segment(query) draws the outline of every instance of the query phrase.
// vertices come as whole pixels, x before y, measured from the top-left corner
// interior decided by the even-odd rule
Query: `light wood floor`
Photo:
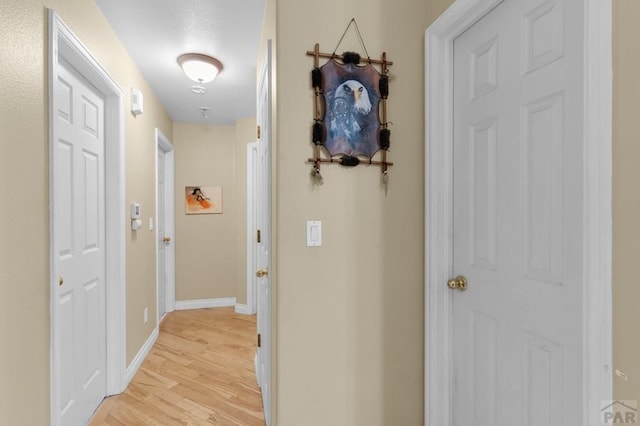
[[[138,372],[124,393],[105,399],[90,422],[89,426],[104,425],[157,425],[161,426],[182,425],[219,425],[264,426],[264,421],[260,390],[256,383],[253,360],[255,352],[256,330],[255,316],[240,315],[235,313],[233,308],[196,309],[169,313],[161,324],[159,338]]]

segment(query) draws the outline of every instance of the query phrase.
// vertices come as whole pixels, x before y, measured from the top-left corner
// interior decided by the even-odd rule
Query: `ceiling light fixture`
[[[188,53],[178,56],[177,61],[178,63],[188,77],[192,80],[201,84],[213,81],[216,77],[223,69],[222,63],[217,59],[207,55],[196,53]]]

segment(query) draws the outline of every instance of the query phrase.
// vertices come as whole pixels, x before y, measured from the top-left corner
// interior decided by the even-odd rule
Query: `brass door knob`
[[[171,238],[166,236],[163,238],[163,242],[166,244],[168,244],[171,240]]]
[[[58,281],[58,285],[61,286],[64,284],[64,279],[61,277],[59,277]]]
[[[447,283],[448,287],[453,290],[466,291],[468,285],[467,281],[465,277],[461,275],[460,275],[453,279],[449,280]]]
[[[268,275],[268,270],[264,268],[259,268],[256,272],[256,276],[260,278]]]

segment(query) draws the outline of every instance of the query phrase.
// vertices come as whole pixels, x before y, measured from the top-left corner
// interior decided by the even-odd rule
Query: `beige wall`
[[[452,0],[429,0],[427,5],[427,9],[428,25],[431,25],[440,15],[446,11],[448,7],[452,5],[455,2]]]
[[[175,123],[173,132],[175,151],[176,230],[176,301],[180,301],[232,297],[236,296],[236,248],[237,218],[239,214],[237,207],[235,126],[230,126]],[[223,214],[185,215],[184,194],[184,186],[199,186],[222,186],[223,204]]]
[[[43,425],[49,423],[49,289],[48,134],[47,7],[55,9],[123,89],[127,108],[129,90],[133,86],[141,89],[145,96],[145,114],[137,118],[125,113],[126,202],[140,201],[145,220],[154,215],[154,129],[157,125],[171,139],[171,122],[121,44],[92,1],[80,0],[6,0],[1,2],[0,49],[0,173],[1,180],[0,233],[3,243],[0,253],[0,281],[3,291],[0,308],[0,425]],[[127,292],[127,360],[131,360],[155,327],[154,320],[143,325],[143,308],[150,307],[150,318],[155,318],[155,240],[151,232],[139,231],[137,236],[126,230]],[[26,196],[29,208],[17,208],[13,206],[24,206]]]
[[[614,398],[619,399],[640,401],[640,342],[638,331],[640,320],[640,287],[637,281],[640,272],[638,258],[640,254],[640,174],[638,168],[640,157],[639,133],[636,127],[640,110],[640,50],[638,49],[640,12],[640,2],[633,0],[614,0],[614,94],[613,193],[614,203],[613,218],[614,226],[613,249],[614,305],[614,368],[624,371],[629,379],[628,382],[616,376],[614,382]]]
[[[313,425],[421,425],[423,417],[423,255],[424,59],[424,32],[428,23],[427,1],[406,0],[399,3],[381,0],[330,0],[323,2],[308,0],[277,0],[277,48],[278,126],[276,146],[277,166],[277,279],[275,293],[277,300],[277,414],[279,426]],[[382,187],[380,170],[375,167],[344,168],[334,165],[323,165],[324,186],[314,190],[309,177],[311,169],[305,160],[313,153],[310,138],[313,102],[310,80],[313,59],[304,54],[318,42],[322,51],[332,51],[352,16],[356,18],[370,54],[375,58],[386,50],[392,62],[388,119],[393,122],[390,160],[397,164],[391,168],[388,192]],[[323,220],[323,247],[310,248],[305,247],[305,220]],[[354,33],[350,32],[339,50],[361,50]]]

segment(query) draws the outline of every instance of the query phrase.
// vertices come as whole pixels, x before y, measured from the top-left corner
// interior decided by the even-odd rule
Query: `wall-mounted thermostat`
[[[132,203],[131,206],[131,228],[136,231],[142,228],[142,220],[139,219],[141,214],[141,208],[139,203]]]
[[[132,203],[131,206],[131,219],[136,219],[140,218],[141,212],[141,208],[139,203]]]
[[[131,111],[135,116],[139,115],[143,113],[143,97],[142,93],[139,89],[133,88],[131,90]]]

